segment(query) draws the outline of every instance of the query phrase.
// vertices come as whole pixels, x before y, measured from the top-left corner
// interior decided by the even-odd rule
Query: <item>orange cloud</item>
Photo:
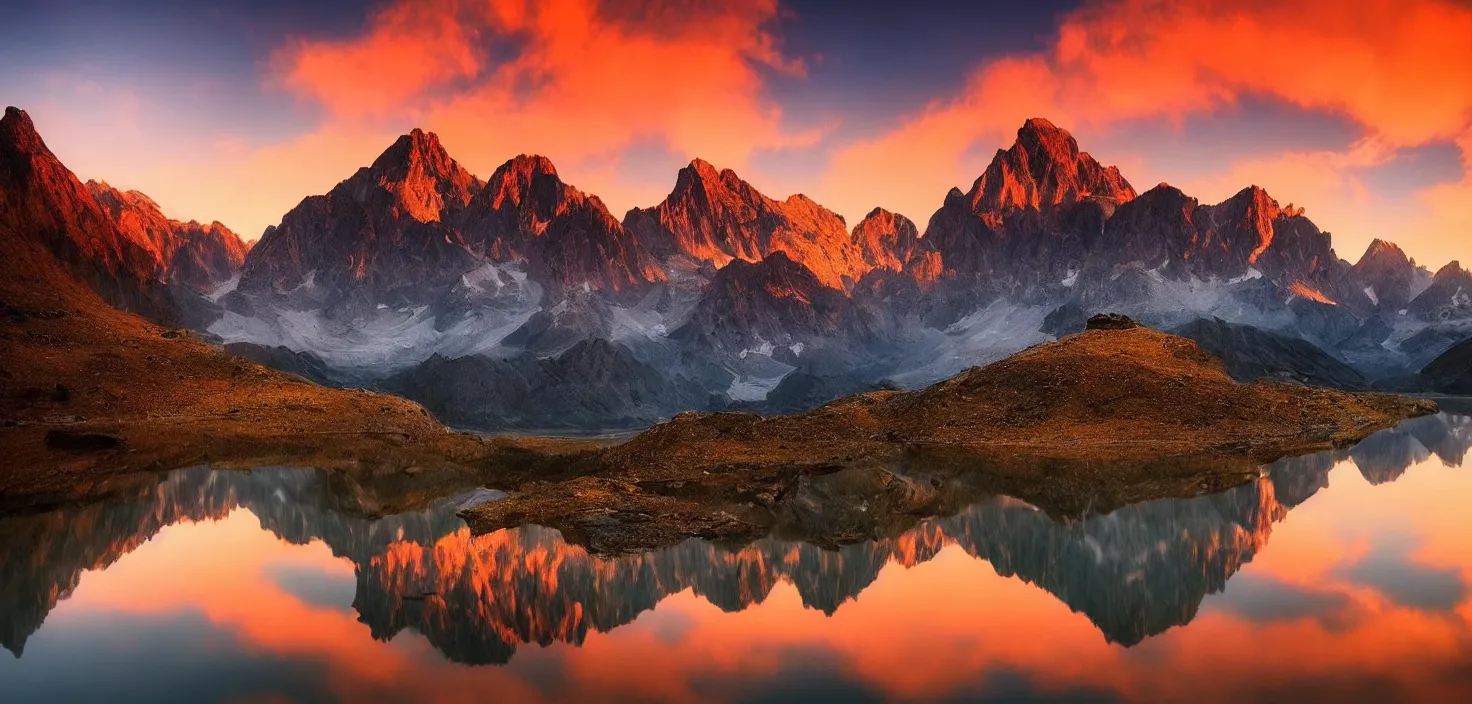
[[[378,10],[370,22],[371,29],[365,37],[342,41],[321,41],[295,40],[276,53],[274,61],[283,73],[282,83],[294,92],[320,101],[335,112],[381,111],[402,103],[428,88],[458,79],[473,77],[479,72],[486,56],[478,43],[477,20],[493,19],[476,11],[472,4],[451,0],[437,0],[430,2],[404,2]]]
[[[1302,108],[1344,115],[1364,128],[1367,141],[1392,149],[1462,136],[1472,120],[1472,6],[1448,0],[1338,2],[1327,0],[1185,0],[1121,0],[1092,5],[1065,17],[1053,46],[1043,54],[998,60],[977,68],[962,96],[932,103],[893,132],[840,149],[820,196],[846,212],[858,212],[877,203],[899,208],[925,221],[950,186],[969,184],[979,169],[963,157],[972,146],[992,141],[1001,146],[1025,118],[1043,114],[1066,126],[1093,128],[1140,119],[1178,121],[1188,115],[1213,112],[1250,96],[1281,101]]]
[[[812,143],[814,134],[787,135],[782,128],[780,107],[764,98],[762,70],[801,75],[804,64],[784,57],[771,27],[779,12],[777,0],[628,2],[496,0],[485,2],[442,0],[431,3],[399,2],[375,15],[365,35],[347,40],[296,40],[277,53],[274,63],[285,86],[302,97],[325,105],[331,113],[325,132],[375,119],[411,123],[439,133],[468,167],[483,176],[515,153],[534,152],[550,156],[568,179],[617,206],[648,205],[662,198],[683,162],[696,155],[740,168],[754,150]],[[674,154],[666,184],[632,184],[612,167],[627,148],[660,144]]]

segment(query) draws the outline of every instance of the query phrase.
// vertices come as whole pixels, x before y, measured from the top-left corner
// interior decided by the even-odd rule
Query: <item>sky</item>
[[[251,240],[306,196],[325,193],[415,126],[438,133],[452,156],[483,179],[517,153],[551,157],[564,180],[603,199],[615,214],[660,202],[674,184],[676,171],[697,156],[732,170],[775,199],[801,191],[855,223],[877,205],[925,223],[952,187],[967,188],[1028,117],[1042,116],[1071,131],[1101,163],[1117,165],[1139,191],[1165,181],[1210,204],[1256,184],[1332,233],[1339,255],[1355,261],[1374,237],[1395,241],[1433,270],[1451,260],[1472,261],[1472,0],[1119,0],[1004,2],[778,0],[150,0],[10,0],[0,39],[0,101],[28,110],[52,150],[78,175],[145,192],[175,219],[219,220]]]

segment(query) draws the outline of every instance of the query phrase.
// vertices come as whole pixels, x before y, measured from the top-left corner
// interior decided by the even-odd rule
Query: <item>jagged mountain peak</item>
[[[1267,193],[1266,189],[1254,184],[1244,188],[1230,198],[1226,202],[1269,210],[1279,209],[1278,202]]]
[[[844,218],[800,193],[779,201],[766,196],[729,169],[720,170],[698,157],[679,171],[674,189],[661,203],[651,208],[630,210],[623,223],[649,251],[660,257],[679,257],[720,267],[734,260],[758,261],[780,250],[810,269],[829,287],[844,290],[869,269],[852,241]]]
[[[1162,182],[1138,195],[1135,199],[1139,201],[1176,202],[1196,204],[1198,200],[1185,193],[1180,189],[1166,182]]]
[[[522,174],[558,176],[558,172],[552,161],[547,157],[540,155],[521,154],[506,161],[502,166],[498,168],[498,172],[505,171]]]
[[[1369,245],[1364,254],[1352,268],[1354,277],[1376,304],[1397,311],[1405,308],[1409,302],[1426,290],[1432,283],[1431,273],[1418,265],[1396,244],[1377,238]]]
[[[968,194],[973,212],[1003,212],[1019,209],[1044,209],[1088,199],[1101,200],[1117,204],[1135,198],[1136,192],[1115,167],[1104,167],[1088,153],[1080,151],[1077,142],[1069,132],[1042,118],[1031,118],[1019,129],[1016,140],[1010,148],[998,151],[985,172],[977,180]]]
[[[479,180],[450,156],[436,135],[416,128],[408,134],[402,135],[372,163],[339,186],[360,203],[378,197],[374,194],[384,190],[389,194],[398,211],[420,222],[440,221],[449,211],[457,211],[466,205],[480,185]]]
[[[19,151],[26,152],[45,147],[29,115],[25,111],[10,105],[5,111],[4,117],[0,119],[0,138],[12,145]]]
[[[551,160],[543,156],[523,154],[508,160],[499,166],[476,196],[476,200],[481,206],[496,210],[511,206],[525,209],[530,208],[534,219],[546,220],[561,210],[567,200],[585,200],[584,194],[563,182]],[[527,226],[540,231],[540,227],[528,223]]]
[[[1382,239],[1376,238],[1370,244],[1361,258],[1360,263],[1377,259],[1390,258],[1397,260],[1403,260],[1410,264],[1410,259],[1400,247],[1394,243]]]
[[[853,241],[863,254],[866,262],[870,267],[900,271],[913,257],[920,246],[918,227],[909,218],[877,206],[867,214],[854,228],[852,234]]]
[[[1012,149],[1023,149],[1030,154],[1035,155],[1045,154],[1057,161],[1064,162],[1079,159],[1080,153],[1077,142],[1069,132],[1058,127],[1045,118],[1029,118],[1018,131],[1016,143]]]
[[[730,168],[719,168],[698,156],[678,172],[675,186],[666,202],[683,197],[689,197],[691,193],[699,192],[712,201],[718,203],[734,200],[747,202],[767,198]]]
[[[1462,268],[1459,260],[1453,260],[1438,270],[1434,276],[1434,280],[1441,281],[1455,278],[1468,276],[1468,272]]]
[[[374,161],[371,168],[381,171],[396,169],[408,165],[421,164],[440,172],[448,171],[453,161],[439,139],[438,135],[415,128],[410,133],[402,135]]]

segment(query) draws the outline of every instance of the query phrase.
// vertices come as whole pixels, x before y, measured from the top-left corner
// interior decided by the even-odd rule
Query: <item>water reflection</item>
[[[341,608],[350,603],[355,618],[374,640],[399,642],[402,632],[418,633],[447,660],[472,664],[509,663],[528,645],[584,644],[593,633],[612,633],[685,592],[728,614],[747,611],[769,600],[780,585],[790,585],[803,609],[834,616],[886,578],[890,564],[912,569],[953,551],[984,561],[1000,576],[1034,586],[1085,618],[1107,643],[1143,648],[1161,634],[1197,619],[1209,594],[1213,611],[1264,626],[1313,619],[1333,632],[1364,618],[1362,600],[1352,592],[1325,590],[1269,571],[1239,572],[1263,551],[1276,524],[1329,484],[1330,471],[1348,460],[1371,485],[1392,482],[1433,456],[1448,466],[1460,466],[1472,445],[1472,418],[1443,415],[1417,419],[1372,437],[1352,449],[1280,461],[1262,479],[1223,493],[1187,499],[1149,502],[1062,524],[1019,501],[998,497],[950,517],[929,519],[896,538],[844,546],[836,551],[771,538],[734,549],[695,540],[645,554],[604,559],[564,542],[556,531],[532,526],[473,538],[454,513],[468,503],[496,498],[481,490],[423,503],[422,510],[375,517],[366,507],[361,488],[309,470],[269,469],[250,472],[179,471],[93,504],[0,519],[0,643],[19,657],[53,610],[91,578],[83,572],[106,570],[171,525],[223,520],[241,508],[254,515],[262,529],[291,545],[323,544],[352,574],[277,556],[263,562],[257,576],[295,601],[295,608]],[[1386,532],[1366,537],[1355,561],[1323,570],[1396,607],[1447,615],[1466,608],[1468,568],[1428,563],[1423,547],[1385,520]],[[263,627],[274,637],[297,638],[300,625],[273,612]],[[664,619],[650,625],[676,641],[693,626]],[[939,621],[907,624],[914,631],[946,630]],[[965,599],[965,584],[950,584],[945,599]],[[936,603],[936,619],[967,607]],[[1018,637],[1046,623],[1016,624]],[[917,590],[912,599],[938,598]]]

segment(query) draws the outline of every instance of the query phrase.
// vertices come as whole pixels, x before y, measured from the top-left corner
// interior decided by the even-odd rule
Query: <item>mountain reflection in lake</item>
[[[311,470],[178,471],[92,504],[0,518],[0,643],[17,656],[0,662],[4,700],[400,700],[492,698],[519,701],[973,700],[978,698],[1235,701],[1265,698],[1466,700],[1472,693],[1472,525],[1463,508],[1472,496],[1472,477],[1461,466],[1472,444],[1472,418],[1442,415],[1409,421],[1350,450],[1284,460],[1256,482],[1214,495],[1145,503],[1062,525],[1018,500],[997,498],[950,517],[929,519],[895,539],[848,545],[836,551],[772,539],[737,548],[693,540],[647,554],[598,559],[538,526],[472,538],[454,512],[497,495],[465,486],[388,504],[415,508],[382,516],[378,496]]]

